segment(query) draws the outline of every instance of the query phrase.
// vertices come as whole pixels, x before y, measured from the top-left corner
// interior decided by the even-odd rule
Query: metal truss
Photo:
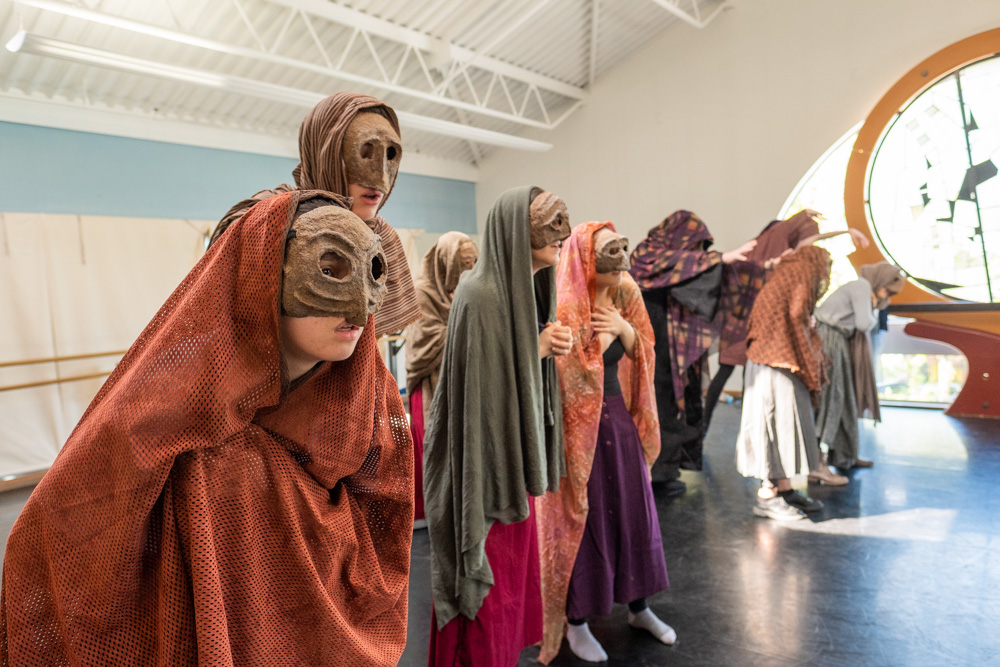
[[[243,23],[255,46],[249,47],[195,36],[181,26],[174,0],[161,0],[175,25],[167,27],[134,21],[101,10],[102,0],[78,0],[78,4],[55,0],[15,0],[20,4],[201,48],[319,74],[454,108],[464,124],[472,113],[541,129],[554,129],[588,99],[587,90],[490,57],[489,52],[514,33],[552,0],[540,0],[528,11],[504,27],[486,47],[474,51],[327,0],[230,0],[234,19]],[[308,34],[319,53],[320,62],[281,55],[292,31]],[[253,20],[268,4],[284,15],[275,35],[275,23],[263,26]],[[321,37],[332,27],[349,29],[349,37],[334,45]]]
[[[726,0],[651,0],[656,4],[663,8],[685,22],[699,29],[704,29],[724,9],[728,6]],[[708,9],[707,15],[703,15],[703,8]]]

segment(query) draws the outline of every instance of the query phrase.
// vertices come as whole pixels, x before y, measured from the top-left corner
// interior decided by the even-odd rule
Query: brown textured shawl
[[[300,127],[299,138],[300,162],[292,171],[296,186],[282,184],[271,190],[264,190],[237,204],[222,219],[212,234],[212,243],[216,241],[231,223],[238,219],[257,202],[280,193],[296,189],[319,189],[347,196],[349,187],[340,150],[347,127],[358,113],[367,110],[379,113],[386,117],[398,133],[399,125],[393,109],[374,97],[357,93],[339,92],[324,99],[307,114]],[[418,318],[420,313],[404,249],[396,231],[380,215],[366,222],[373,231],[380,236],[388,265],[388,293],[381,309],[376,315],[375,328],[376,336],[401,330]],[[386,193],[383,206],[391,193]]]
[[[831,258],[826,250],[813,246],[807,246],[796,251],[783,259],[756,299],[748,322],[748,358],[756,363],[789,370],[800,378],[812,394],[815,402],[826,379],[826,360],[819,335],[812,326],[811,318],[817,301],[825,292],[829,284]]]
[[[747,320],[752,304],[767,278],[763,265],[766,261],[778,257],[788,249],[793,249],[804,239],[819,233],[818,212],[805,208],[787,219],[771,221],[756,238],[758,244],[747,254],[748,262],[757,266],[748,266],[746,262],[737,262],[730,266],[739,270],[728,272],[723,290],[723,299],[728,294],[739,294],[734,304],[720,303],[720,314],[722,318],[719,349],[719,364],[746,365],[746,353]]]
[[[804,239],[819,233],[819,226],[817,221],[820,213],[809,209],[805,209],[784,220],[774,221],[767,226],[756,238],[757,244],[747,255],[748,260],[761,263],[779,256],[787,249],[793,249]]]
[[[433,396],[443,355],[448,319],[454,293],[462,273],[474,264],[478,255],[478,250],[470,237],[460,232],[449,232],[442,235],[424,256],[421,274],[414,283],[422,317],[408,327],[406,341],[407,392],[410,396],[418,385],[423,387],[422,397],[425,424],[428,420]]]
[[[100,390],[15,523],[7,543],[0,608],[0,664],[22,667],[85,666],[145,667],[152,666],[274,667],[308,665],[395,665],[405,644],[409,558],[413,514],[412,445],[396,383],[383,364],[373,330],[366,327],[350,359],[319,365],[291,391],[280,353],[278,319],[285,240],[299,194],[277,196],[255,207],[204,255],[144,330]]]

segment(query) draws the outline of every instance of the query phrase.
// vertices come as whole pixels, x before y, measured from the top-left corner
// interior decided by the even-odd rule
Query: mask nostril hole
[[[363,144],[360,151],[362,158],[366,159],[370,159],[374,154],[375,148],[373,144],[369,142]]]
[[[387,150],[386,155],[388,160],[394,160],[397,154],[396,147],[390,146]]]
[[[372,258],[372,276],[377,282],[384,274],[384,266],[383,262],[380,257],[377,256]]]

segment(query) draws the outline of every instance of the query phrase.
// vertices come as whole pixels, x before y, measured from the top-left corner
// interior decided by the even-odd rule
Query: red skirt
[[[540,567],[533,497],[529,497],[530,516],[524,521],[508,525],[493,523],[485,543],[485,550],[495,580],[474,621],[460,615],[452,620],[439,631],[432,609],[429,667],[511,667],[517,664],[522,650],[541,641],[543,632],[540,584]]]
[[[422,386],[418,384],[409,398],[410,414],[410,427],[414,449],[413,465],[414,473],[414,520],[420,520],[425,519],[425,515],[423,495],[423,480],[422,471],[424,428]]]

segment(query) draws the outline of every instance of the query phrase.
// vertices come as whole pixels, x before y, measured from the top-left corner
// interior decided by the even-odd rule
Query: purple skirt
[[[638,432],[621,395],[604,397],[593,466],[588,483],[589,512],[584,533],[572,573],[567,602],[567,616],[572,619],[611,614],[613,603],[626,603],[655,594],[669,587],[658,517]]]

